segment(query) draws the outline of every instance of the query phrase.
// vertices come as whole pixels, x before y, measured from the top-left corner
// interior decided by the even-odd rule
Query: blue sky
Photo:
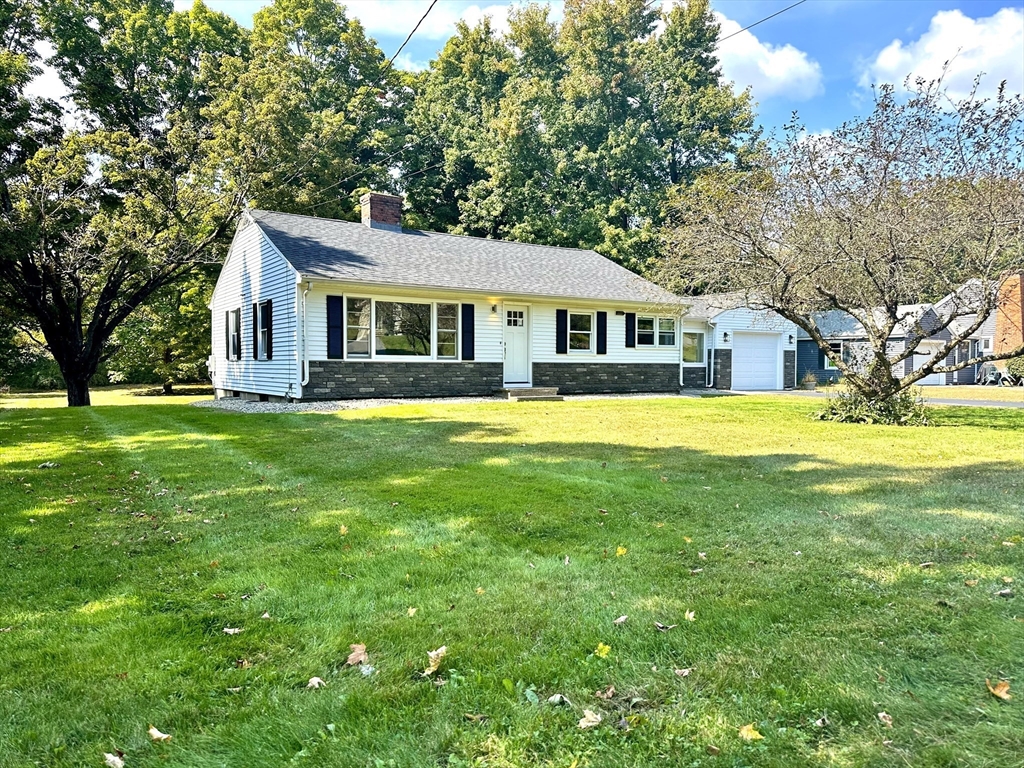
[[[1000,80],[1006,79],[1011,92],[1024,92],[1024,0],[808,0],[800,5],[722,43],[719,50],[723,77],[740,89],[750,86],[756,101],[759,121],[768,129],[782,127],[795,109],[810,132],[826,131],[870,109],[871,83],[902,82],[907,75],[937,76],[946,61],[953,60],[946,79],[953,94],[964,95],[977,73],[987,72],[981,93],[990,95]],[[423,69],[443,46],[460,18],[472,24],[488,14],[499,30],[503,28],[509,7],[517,0],[440,0],[396,63],[403,69]],[[430,0],[348,0],[349,12],[358,18],[390,57],[429,5]],[[723,37],[790,5],[794,0],[711,0],[721,23]],[[251,26],[253,13],[270,0],[206,0],[210,7],[227,13],[244,25]],[[59,96],[63,89],[51,70],[46,72],[32,86],[35,93]],[[550,0],[554,18],[562,17],[562,0]],[[177,8],[189,8],[192,0],[174,0]],[[667,6],[681,0],[653,0]]]

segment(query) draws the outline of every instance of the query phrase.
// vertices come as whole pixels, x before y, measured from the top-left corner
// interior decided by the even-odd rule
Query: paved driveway
[[[1008,401],[926,397],[927,404],[937,405],[1001,408],[1012,408],[1019,409],[1024,408],[1024,388],[1021,388],[1021,395],[1020,400]],[[824,398],[828,396],[826,392],[801,390],[793,390],[781,391],[774,390],[770,391],[735,391],[734,394],[749,395],[765,394],[796,397]]]

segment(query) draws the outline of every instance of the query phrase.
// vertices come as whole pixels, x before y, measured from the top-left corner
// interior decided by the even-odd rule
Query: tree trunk
[[[173,395],[173,382],[169,380],[164,382],[162,389],[164,395]]]
[[[65,380],[67,392],[68,406],[70,407],[87,406],[91,405],[89,386],[89,380],[90,376],[78,374],[73,375],[65,375]]]

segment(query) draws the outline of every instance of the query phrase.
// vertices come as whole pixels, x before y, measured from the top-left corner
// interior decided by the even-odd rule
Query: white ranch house
[[[778,317],[745,309],[732,297],[679,298],[592,251],[401,229],[401,197],[373,193],[363,196],[362,224],[261,210],[243,213],[212,299],[212,351],[209,364],[217,396],[275,400],[484,395],[506,390],[518,396],[586,393],[671,392],[684,388],[780,389],[795,386],[796,328]]]

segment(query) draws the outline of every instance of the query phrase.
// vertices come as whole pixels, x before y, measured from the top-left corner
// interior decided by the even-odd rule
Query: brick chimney
[[[402,232],[401,218],[403,203],[403,197],[382,193],[370,192],[361,196],[360,200],[362,224],[373,229],[381,229]]]
[[[998,302],[995,312],[996,316],[994,347],[994,352],[998,354],[1017,348],[1024,342],[1024,273],[1018,273],[1007,278],[1000,287]]]

